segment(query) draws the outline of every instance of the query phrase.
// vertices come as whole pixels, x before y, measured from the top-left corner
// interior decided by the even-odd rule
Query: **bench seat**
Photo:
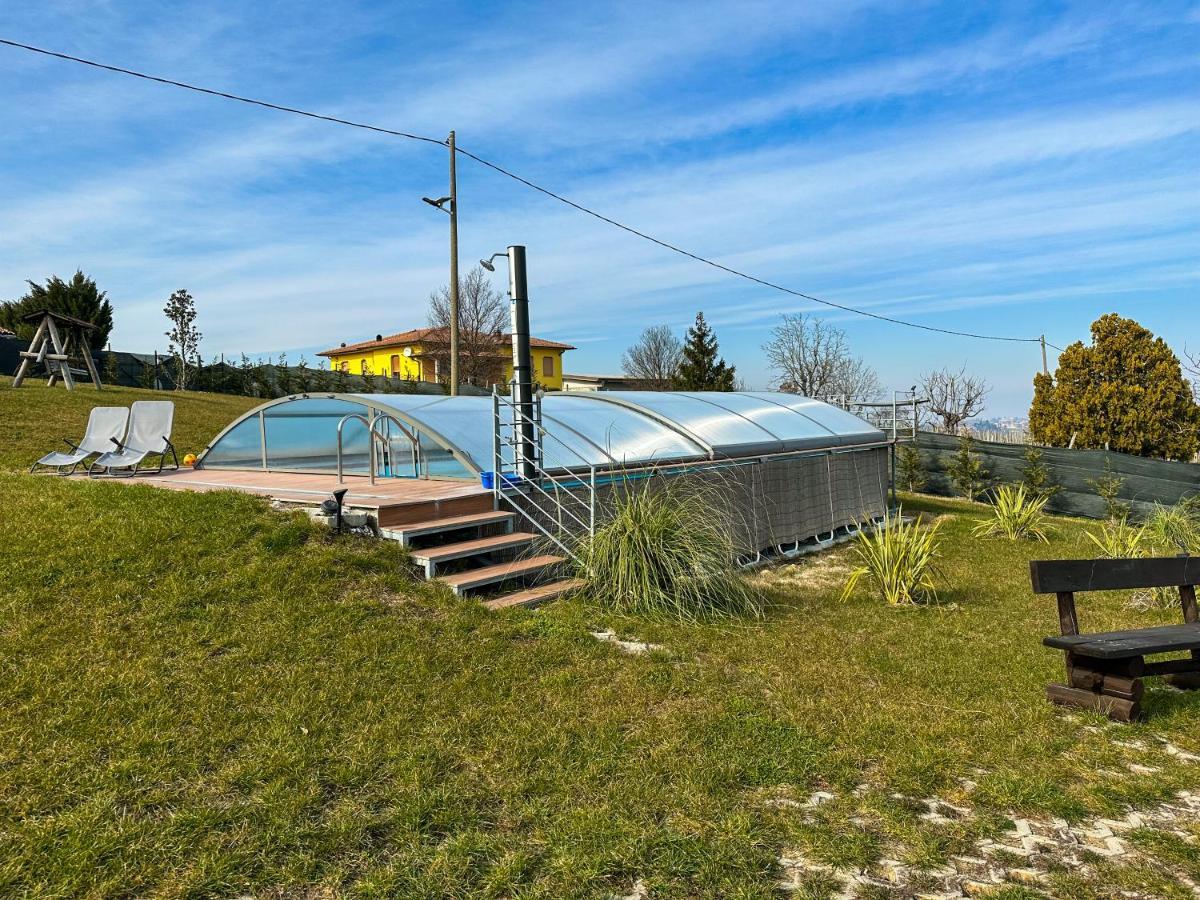
[[[1080,656],[1106,660],[1123,659],[1158,653],[1195,650],[1200,649],[1200,624],[1182,624],[1109,632],[1072,635],[1051,636],[1043,639],[1044,646],[1067,651]]]
[[[1200,690],[1200,609],[1197,604],[1196,586],[1200,581],[1200,557],[1181,556],[1160,558],[1031,561],[1031,585],[1036,594],[1056,594],[1061,635],[1043,638],[1044,646],[1064,651],[1066,682],[1048,684],[1046,693],[1051,702],[1101,712],[1116,720],[1129,722],[1142,716],[1143,677],[1161,677],[1179,689]],[[1175,587],[1178,592],[1183,623],[1100,633],[1081,633],[1075,599],[1076,592]],[[1176,652],[1188,653],[1188,657],[1147,662],[1146,656]]]

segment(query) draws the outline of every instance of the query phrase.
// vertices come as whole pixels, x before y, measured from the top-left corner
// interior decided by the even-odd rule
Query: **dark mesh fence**
[[[1118,499],[1129,505],[1135,517],[1148,513],[1156,503],[1170,505],[1186,496],[1200,491],[1200,464],[1150,459],[1109,451],[1039,447],[1043,452],[1042,462],[1049,471],[1050,480],[1061,488],[1050,500],[1047,508],[1056,512],[1101,519],[1106,515],[1105,505],[1090,482],[1105,476],[1106,461],[1114,475],[1123,479]],[[959,440],[954,436],[920,432],[916,441],[928,476],[927,492],[949,496],[956,493],[946,470],[959,446]],[[984,462],[992,483],[1021,481],[1028,445],[991,443],[975,440],[972,449]]]
[[[746,555],[827,536],[841,528],[861,524],[883,516],[888,507],[889,473],[888,447],[811,455],[778,457],[752,462],[703,464],[682,470],[664,469],[652,474],[634,473],[624,476],[598,478],[596,490],[596,525],[602,525],[619,497],[628,490],[681,490],[705,492],[711,499],[716,513],[727,517],[737,547]],[[555,506],[535,490],[528,501],[516,493],[505,493],[506,500],[528,512],[553,534],[564,530],[577,535],[584,534],[589,517],[587,487],[577,484],[569,497],[559,497],[566,514],[559,514],[560,522],[542,512]]]

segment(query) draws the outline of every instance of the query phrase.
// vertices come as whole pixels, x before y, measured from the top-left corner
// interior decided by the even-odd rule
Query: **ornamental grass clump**
[[[1047,516],[1043,513],[1050,496],[1039,496],[1027,491],[1024,485],[1001,485],[995,492],[991,518],[977,525],[972,532],[976,535],[1002,537],[1012,540],[1038,540],[1049,543]]]
[[[905,520],[900,509],[888,515],[875,529],[861,531],[851,547],[861,564],[852,572],[843,590],[842,599],[847,600],[861,580],[866,579],[889,605],[900,606],[936,601],[937,597],[934,580],[938,573],[937,560],[940,552],[939,521],[924,527],[916,520]]]
[[[1146,555],[1145,541],[1147,532],[1146,525],[1137,526],[1130,524],[1126,517],[1103,522],[1098,532],[1086,532],[1087,537],[1101,551],[1101,558],[1117,559],[1142,557]]]
[[[758,591],[742,576],[736,564],[737,553],[729,522],[712,492],[696,484],[664,484],[653,479],[629,486],[615,500],[609,516],[592,537],[583,539],[578,546],[581,572],[595,598],[619,612],[692,621],[763,615],[763,601]]]

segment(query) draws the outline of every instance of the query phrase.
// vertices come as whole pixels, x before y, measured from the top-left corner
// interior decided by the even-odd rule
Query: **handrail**
[[[392,414],[377,410],[370,423],[369,428],[372,434],[378,436],[386,445],[390,438],[375,431],[376,425],[381,421],[389,421],[395,424],[400,431],[409,441],[413,447],[413,478],[420,478],[421,454],[419,436],[415,429],[410,432],[400,420]]]
[[[589,460],[555,434],[546,430],[539,417],[537,420],[526,415],[521,411],[518,404],[513,400],[506,398],[494,389],[494,395],[500,403],[508,404],[511,413],[520,420],[534,425],[536,431],[544,436],[548,436],[586,465],[593,464]],[[612,456],[594,444],[593,445],[612,460]],[[507,426],[511,429],[515,429],[515,423]],[[541,403],[539,399],[536,403],[540,410]],[[588,440],[580,434],[581,439]]]
[[[355,419],[359,420],[367,427],[369,434],[374,435],[372,423],[364,415],[356,413],[350,413],[340,419],[337,426],[337,441],[336,464],[338,483],[344,483],[343,468],[343,426],[348,420]],[[369,437],[369,475],[371,484],[375,485],[375,453],[374,440]]]

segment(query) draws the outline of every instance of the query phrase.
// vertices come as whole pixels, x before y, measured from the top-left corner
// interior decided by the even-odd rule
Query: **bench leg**
[[[1141,677],[1143,663],[1140,657],[1105,664],[1093,659],[1084,659],[1067,653],[1067,684],[1052,684],[1047,687],[1047,698],[1054,703],[1100,712],[1117,721],[1128,722],[1141,717],[1141,701],[1144,689]]]

